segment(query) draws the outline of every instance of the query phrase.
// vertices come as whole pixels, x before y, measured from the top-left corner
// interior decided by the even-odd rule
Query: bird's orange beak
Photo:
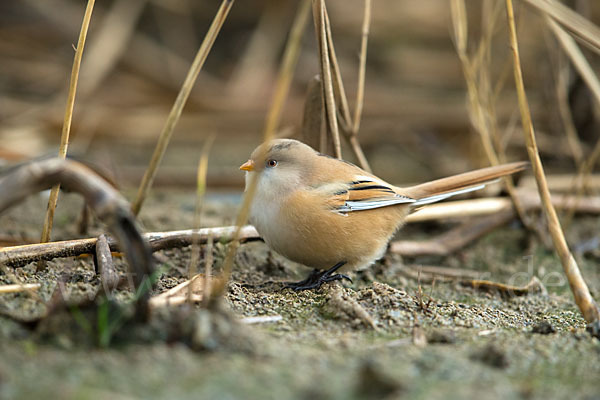
[[[240,170],[249,171],[253,171],[254,169],[254,162],[253,160],[249,160],[243,164],[239,167]]]

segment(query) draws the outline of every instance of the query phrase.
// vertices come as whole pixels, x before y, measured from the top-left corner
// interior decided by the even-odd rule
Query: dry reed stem
[[[358,161],[359,166],[369,172],[372,172],[369,164],[359,143],[357,138],[358,130],[354,130],[352,117],[350,113],[347,97],[344,87],[340,69],[336,54],[331,32],[331,28],[329,18],[326,7],[324,6],[325,25],[326,29],[329,58],[332,69],[334,88],[334,95],[337,95],[338,101],[340,105],[340,114],[336,114],[340,120],[342,131]],[[361,56],[359,68],[366,68],[366,56],[367,42],[370,23],[370,3],[365,5],[365,13],[363,23],[361,45]],[[361,110],[364,97],[364,71],[362,83],[359,78],[357,96],[357,105],[360,103]],[[364,53],[363,50],[363,42],[364,44]],[[358,119],[360,122],[360,115]]]
[[[334,94],[338,101],[341,117],[341,122],[351,128],[352,119],[347,97],[343,83],[343,80],[341,75],[341,71],[336,53],[331,30],[331,26],[325,0],[323,0],[323,10],[325,30],[327,39],[327,49],[332,73]]]
[[[599,27],[573,10],[556,0],[523,0],[527,3],[541,11],[546,15],[557,21],[570,31],[573,35],[579,38],[584,44],[597,53],[600,53],[600,27]]]
[[[557,252],[560,258],[576,302],[584,317],[593,330],[597,331],[600,318],[600,314],[597,306],[592,297],[575,260],[568,247],[555,210],[551,202],[551,198],[540,157],[537,148],[536,140],[522,75],[512,0],[506,0],[506,4],[510,43],[513,57],[514,75],[522,121],[523,130],[528,154],[530,159],[542,202],[542,206],[546,216],[549,230]],[[600,332],[594,332],[596,336]]]
[[[209,302],[212,297],[212,279],[213,251],[213,237],[209,234],[206,244],[205,255],[205,278],[203,282],[203,289],[202,287],[203,298],[202,302],[204,307],[207,307]]]
[[[281,22],[286,15],[288,5],[284,2],[270,2],[265,4],[255,27],[249,36],[247,44],[235,65],[227,84],[226,92],[231,93],[230,101],[241,104],[260,102],[266,88],[270,87],[274,73],[273,67],[277,64],[280,48],[285,42],[289,27]]]
[[[149,165],[144,175],[135,199],[132,205],[132,210],[135,216],[138,214],[148,194],[161,162],[180,116],[198,75],[233,4],[234,0],[223,0],[223,1],[194,59],[161,132]]]
[[[546,21],[549,26],[561,45],[563,49],[570,59],[576,69],[591,91],[595,99],[597,104],[600,104],[600,82],[596,74],[585,57],[577,44],[573,38],[553,20],[546,16]]]
[[[202,209],[206,188],[206,180],[210,150],[214,141],[215,136],[213,133],[206,141],[203,146],[197,169],[197,181],[196,200],[194,216],[194,228],[199,232],[201,225],[201,219]],[[199,235],[195,234],[192,241],[190,262],[188,268],[188,279],[191,279],[196,274],[200,256]],[[191,300],[192,290],[192,284],[187,292]]]
[[[267,143],[274,138],[282,107],[288,92],[295,67],[297,63],[302,35],[308,19],[309,0],[303,0],[296,14],[278,74],[275,90],[265,125],[263,137],[263,142]],[[249,217],[250,207],[255,195],[260,172],[252,174],[247,185],[242,204],[236,219],[235,229],[223,264],[222,278],[213,287],[213,298],[223,295],[232,273],[234,259],[244,227]],[[257,158],[259,163],[264,159],[265,154],[259,154]]]
[[[134,33],[139,19],[148,0],[120,0],[113,3],[102,21],[102,25],[89,44],[83,71],[85,79],[80,86],[80,98],[87,98],[98,87],[120,59],[127,47]]]
[[[485,22],[485,28],[479,43],[477,52],[471,57],[467,54],[468,44],[468,23],[466,7],[464,0],[451,0],[451,12],[454,31],[454,42],[462,65],[466,83],[469,102],[469,112],[471,123],[479,134],[484,151],[491,165],[498,165],[506,159],[498,137],[497,130],[496,113],[494,103],[495,95],[492,91],[491,78],[491,45],[493,30],[500,12],[500,6],[493,9]],[[526,214],[515,189],[514,182],[511,176],[502,178],[519,218],[525,227],[531,231],[537,233],[540,238],[544,240],[544,235],[536,228]],[[484,17],[491,11],[485,6],[484,11]],[[493,147],[495,141],[497,150]]]
[[[69,90],[65,109],[58,157],[62,159],[66,158],[67,151],[69,142],[69,138],[78,80],[82,57],[84,49],[95,0],[88,0],[81,27],[71,73]],[[60,188],[59,183],[51,189],[40,242],[44,243],[49,241],[51,236],[54,215]],[[42,265],[37,266],[42,268]]]
[[[318,74],[309,81],[306,94],[304,107],[301,134],[301,140],[308,145],[324,154],[330,154],[327,148],[327,144],[326,127],[324,123],[322,88],[321,77]]]
[[[596,74],[583,54],[574,39],[555,22],[546,16],[546,21],[553,32],[574,66],[590,90],[594,97],[596,106],[600,104],[600,82]],[[589,157],[584,161],[580,156],[578,164],[578,176],[576,180],[576,192],[578,196],[582,196],[594,166],[600,154],[600,138],[596,143]],[[581,153],[581,146],[578,140],[574,127],[572,125],[571,129],[567,129],[568,133],[572,128],[576,143],[579,144],[579,150]],[[563,113],[571,125],[573,124],[570,113],[564,110]],[[573,211],[570,211],[566,220],[570,221],[573,215]]]
[[[364,0],[364,15],[361,34],[361,44],[359,68],[358,83],[352,130],[356,135],[359,130],[363,107],[364,99],[364,92],[366,68],[367,49],[370,26],[372,4],[371,0]]]
[[[299,56],[301,40],[307,24],[310,8],[310,0],[303,0],[300,4],[290,31],[289,37],[282,60],[281,68],[278,75],[272,102],[266,121],[265,132],[265,136],[274,136],[280,122],[283,106],[287,97]]]
[[[556,93],[558,105],[558,109],[563,125],[567,139],[567,141],[577,168],[581,168],[584,156],[583,148],[574,123],[572,114],[570,109],[568,96],[569,84],[570,68],[568,64],[564,64],[564,56],[559,53],[559,64],[557,70],[557,74]]]
[[[313,14],[316,32],[320,58],[320,66],[323,88],[323,94],[325,101],[325,108],[329,129],[332,136],[334,148],[334,154],[336,158],[341,159],[342,157],[338,122],[337,117],[337,109],[334,96],[334,91],[332,77],[332,71],[330,63],[329,50],[325,18],[325,11],[324,0],[315,0],[313,3]]]

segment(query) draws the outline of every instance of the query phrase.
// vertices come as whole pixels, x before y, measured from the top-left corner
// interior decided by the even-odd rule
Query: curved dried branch
[[[74,161],[57,159],[50,159],[29,164],[14,171],[0,180],[0,213],[30,195],[49,188],[59,183],[67,190],[80,193],[97,216],[104,222],[120,244],[125,253],[138,295],[138,301],[137,306],[139,315],[147,317],[147,304],[149,293],[144,287],[148,282],[154,271],[151,254],[148,246],[136,227],[135,218],[131,212],[127,201],[109,184],[89,169]],[[9,248],[0,250],[0,262],[10,263],[11,256]],[[87,243],[95,247],[95,239]]]

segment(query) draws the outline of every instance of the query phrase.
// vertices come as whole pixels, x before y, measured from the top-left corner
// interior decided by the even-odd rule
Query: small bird
[[[300,141],[289,139],[276,139],[263,144],[256,148],[247,162],[239,167],[246,172],[246,190],[253,174],[259,174],[255,195],[251,204],[249,218],[268,246],[286,258],[313,268],[313,272],[303,281],[290,283],[286,286],[296,290],[317,289],[325,282],[350,278],[340,272],[365,268],[383,256],[391,238],[402,225],[407,215],[422,206],[445,199],[451,196],[477,190],[500,177],[525,169],[528,162],[518,162],[481,169],[405,188],[396,187],[350,163],[320,153]]]

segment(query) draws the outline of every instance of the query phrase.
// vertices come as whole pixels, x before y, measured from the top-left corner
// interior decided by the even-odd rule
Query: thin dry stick
[[[93,253],[97,241],[96,237],[63,241],[0,248],[0,269],[6,273],[4,266],[18,267],[34,261],[74,256]],[[198,230],[192,229],[164,232],[154,232],[143,234],[143,238],[148,241],[152,251],[190,246],[196,234],[200,236],[200,243],[205,243],[210,235],[223,241],[229,241],[237,229],[234,225],[227,227],[205,228]],[[237,238],[241,241],[252,241],[260,238],[254,226],[243,226]],[[121,250],[115,239],[109,237],[108,241],[112,251],[117,251]]]
[[[289,89],[294,69],[297,63],[302,34],[306,25],[308,10],[303,9],[310,4],[305,4],[301,4],[294,21],[280,68],[270,109],[266,120],[263,138],[263,142],[266,143],[273,139],[280,117],[281,110]],[[223,294],[232,272],[234,258],[239,244],[242,231],[248,219],[251,203],[254,197],[256,190],[260,172],[251,175],[251,179],[246,188],[242,205],[236,219],[236,227],[225,259],[223,263],[223,279],[219,280],[217,285],[213,286],[213,297],[217,297]],[[259,154],[257,158],[259,161],[264,159],[264,154]]]
[[[282,61],[282,66],[279,73],[275,91],[267,119],[265,130],[265,134],[274,135],[278,127],[281,117],[283,106],[287,97],[293,76],[294,70],[299,56],[301,40],[307,24],[310,8],[310,0],[303,0],[300,5],[296,14],[290,33],[288,41]]]
[[[371,0],[365,0],[364,5],[364,15],[362,28],[361,45],[359,69],[358,84],[355,107],[352,130],[355,134],[359,131],[363,107],[366,65],[368,38],[370,29],[371,11]]]
[[[211,298],[212,292],[212,277],[213,253],[213,239],[212,235],[209,235],[207,240],[205,252],[205,269],[202,293],[203,293],[203,305],[206,307]]]
[[[341,115],[340,120],[351,129],[352,119],[346,94],[336,53],[331,30],[331,26],[325,1],[323,1],[323,12],[325,29],[327,40],[327,50],[332,71],[332,80],[334,91],[334,95],[336,96],[339,106]]]
[[[80,86],[80,98],[86,98],[91,95],[117,63],[126,49],[135,30],[137,23],[145,8],[147,0],[120,0],[113,3],[103,19],[101,26],[89,44],[83,69],[84,80]]]
[[[325,106],[327,119],[333,140],[334,148],[334,154],[338,159],[342,158],[338,123],[337,116],[337,111],[334,94],[328,44],[325,17],[324,0],[317,0],[313,5],[313,10],[315,26],[317,34],[320,57],[320,66],[323,85],[323,94],[325,101]]]
[[[97,239],[95,250],[95,258],[96,268],[99,275],[102,287],[106,295],[110,295],[113,289],[117,287],[119,281],[119,277],[113,263],[112,256],[106,235],[102,234]]]
[[[451,0],[451,11],[454,30],[454,42],[463,68],[469,101],[469,113],[472,124],[479,134],[484,151],[491,165],[499,165],[504,158],[503,154],[498,154],[495,149],[491,131],[496,131],[496,123],[494,103],[494,96],[491,91],[490,78],[490,72],[491,54],[490,50],[493,30],[498,12],[496,8],[491,15],[491,21],[487,21],[486,28],[479,44],[478,51],[472,58],[467,54],[468,28],[468,22],[466,8],[464,0]],[[525,210],[516,193],[512,177],[506,176],[503,181],[512,201],[517,214],[522,222],[529,230],[537,233],[542,240],[545,236],[536,229],[527,216]],[[497,146],[500,141],[495,134]],[[503,150],[498,146],[498,151]]]
[[[30,284],[14,284],[4,285],[0,286],[0,294],[12,293],[16,293],[26,291],[38,290],[41,286],[41,284],[39,283],[34,283]]]
[[[595,52],[600,53],[600,28],[593,23],[557,0],[523,0],[528,3],[560,23],[565,27],[575,36],[582,40],[582,42]]]
[[[233,4],[233,0],[223,0],[221,5],[195,57],[171,110],[159,137],[158,142],[153,154],[149,165],[144,175],[135,199],[132,205],[132,210],[135,216],[138,214],[144,201],[147,196],[165,152],[180,116],[198,75]]]
[[[358,129],[355,131],[353,127],[353,121],[351,116],[338,62],[332,37],[329,18],[326,7],[324,6],[325,23],[327,38],[327,42],[330,64],[332,68],[332,74],[334,86],[334,93],[337,97],[341,111],[339,115],[342,130],[356,157],[360,166],[367,171],[371,172],[371,168],[357,139]],[[370,1],[369,4],[365,4],[365,15],[363,21],[363,32],[361,44],[361,63],[360,67],[364,68],[366,61],[366,48],[370,22]],[[364,89],[364,78],[362,83],[359,79],[358,90],[360,91]],[[357,99],[357,105],[360,101],[362,109],[362,99]],[[364,97],[364,93],[359,95]]]
[[[95,0],[88,0],[84,15],[74,59],[71,74],[69,91],[64,115],[61,139],[58,156],[62,159],[66,159],[73,111],[81,62],[93,9]],[[50,241],[54,215],[60,189],[60,185],[55,185],[52,189],[50,194],[40,242],[44,243]]]
[[[523,296],[532,293],[544,293],[546,290],[542,283],[538,278],[534,276],[527,285],[521,287],[485,280],[476,279],[470,280],[464,280],[459,283],[463,286],[470,287],[476,290],[499,293],[499,294],[507,296]]]
[[[555,210],[551,202],[550,194],[545,177],[543,167],[539,155],[533,126],[522,75],[512,0],[506,0],[506,6],[509,29],[510,45],[512,50],[515,81],[521,114],[523,129],[527,150],[538,186],[538,190],[542,201],[542,206],[547,219],[548,226],[557,252],[560,258],[576,302],[588,324],[594,336],[600,336],[600,313],[581,274],[577,264],[568,247]]]
[[[595,99],[596,105],[600,104],[600,81],[577,44],[570,35],[566,32],[554,21],[547,17],[546,21],[552,30],[561,45],[582,78],[589,88]],[[600,153],[600,139],[599,139],[589,157],[584,161],[579,164],[577,184],[576,192],[578,196],[582,195],[590,175]],[[568,220],[570,220],[573,214],[571,210]]]
[[[422,241],[395,241],[390,244],[390,252],[406,256],[433,255],[448,255],[465,246],[473,242],[478,238],[510,221],[516,215],[512,209],[508,209],[486,217],[478,218],[474,221],[467,222],[433,239]]]
[[[327,148],[327,142],[321,140],[326,139],[326,129],[324,122],[322,89],[320,76],[316,75],[308,84],[303,113],[301,136],[303,142],[324,154],[330,154]]]
[[[0,248],[0,270],[10,277],[9,271],[5,266],[18,267],[41,259],[48,260],[56,258],[69,257],[93,253],[97,242],[97,238],[86,238],[40,244],[32,244]],[[471,216],[490,216],[512,210],[512,205],[510,199],[504,198],[487,198],[443,203],[428,206],[407,217],[406,222],[413,223],[452,218],[463,218]],[[210,238],[224,242],[230,242],[237,229],[236,225],[226,227],[204,228],[199,230],[193,229],[163,232],[153,232],[142,234],[153,252],[162,250],[189,246],[199,234],[199,243],[208,243]],[[600,214],[600,196],[578,198],[566,195],[552,195],[552,202],[555,208],[575,207],[578,212],[588,214]],[[518,191],[527,210],[539,209],[541,205],[538,193],[528,190]],[[247,225],[240,230],[239,240],[244,242],[259,240],[260,236],[253,226]],[[458,233],[458,228],[452,236],[461,237],[460,241],[469,244],[468,235],[474,233],[473,228],[464,228]],[[440,242],[448,239],[434,239],[427,241],[426,248],[441,249]],[[403,248],[413,249],[420,246],[418,241],[405,242],[401,245],[399,253],[403,254]],[[113,252],[121,250],[114,239],[109,237],[108,244]],[[478,221],[485,222],[480,217]]]
[[[199,232],[201,225],[201,216],[204,197],[206,190],[206,180],[210,150],[212,146],[215,136],[211,135],[206,141],[202,149],[197,170],[197,182],[196,203],[194,217],[194,228],[198,231],[194,236],[192,243],[190,263],[188,269],[188,279],[192,281],[192,277],[196,275],[198,265],[200,257],[200,248],[199,243],[200,241]],[[193,291],[193,285],[189,285],[188,297],[190,304]]]
[[[568,93],[569,89],[569,78],[571,70],[563,55],[559,53],[559,64],[557,68],[557,75],[556,92],[558,104],[558,109],[563,125],[569,146],[576,166],[580,168],[583,162],[584,154],[582,144],[577,134],[577,130],[574,123],[572,114],[569,105]]]
[[[32,288],[27,284],[22,283],[18,277],[11,271],[7,267],[4,263],[0,263],[0,269],[3,273],[12,283],[11,285],[7,285],[8,290],[13,287],[20,287],[19,291],[25,291],[33,299],[41,303],[46,304],[36,292],[35,293],[36,288]]]

